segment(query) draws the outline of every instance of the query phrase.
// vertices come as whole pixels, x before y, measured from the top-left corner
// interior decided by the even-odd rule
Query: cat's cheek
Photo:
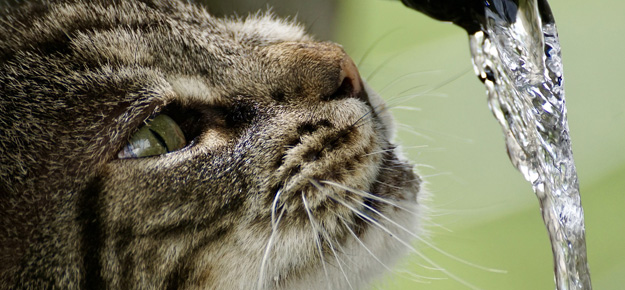
[[[392,141],[394,140],[396,134],[395,121],[390,111],[388,106],[378,93],[374,90],[365,82],[363,82],[363,86],[369,98],[369,101],[376,115],[381,122],[383,126],[381,132],[387,140]]]

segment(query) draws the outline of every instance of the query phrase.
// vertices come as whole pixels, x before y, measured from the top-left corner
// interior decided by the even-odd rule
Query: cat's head
[[[246,19],[215,19],[199,7],[173,1],[47,1],[28,5],[2,15],[0,33],[0,125],[0,171],[2,264],[0,268],[13,284],[35,285],[179,288],[240,289],[350,288],[360,286],[396,258],[417,225],[419,180],[409,164],[401,159],[391,141],[392,121],[382,101],[361,80],[354,63],[337,44],[315,41],[298,26],[263,13]]]

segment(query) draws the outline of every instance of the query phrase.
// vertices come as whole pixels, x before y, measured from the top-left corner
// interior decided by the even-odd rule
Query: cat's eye
[[[128,143],[118,154],[118,158],[122,159],[127,158],[136,158],[160,155],[181,149],[186,146],[186,140],[182,131],[176,122],[171,118],[164,114],[160,114],[151,120],[137,131],[131,138]]]

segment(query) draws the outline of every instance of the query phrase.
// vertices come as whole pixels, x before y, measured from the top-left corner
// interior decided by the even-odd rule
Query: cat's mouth
[[[366,108],[359,100],[351,99],[344,107],[349,116],[337,111],[337,117],[332,119],[321,119],[302,123],[296,128],[297,136],[284,144],[284,151],[277,161],[278,167],[274,173],[275,179],[281,181],[272,188],[270,195],[273,199],[269,202],[279,204],[289,212],[303,212],[310,211],[318,215],[328,213],[352,215],[368,214],[371,210],[376,211],[394,201],[411,199],[415,200],[416,191],[412,189],[418,178],[412,173],[412,166],[399,160],[395,153],[395,147],[388,140],[388,128],[368,103]],[[348,120],[341,123],[335,120]]]
[[[419,180],[412,170],[412,166],[399,158],[394,145],[389,142],[385,124],[362,103],[354,99],[347,99],[352,105],[342,108],[362,111],[356,114],[301,123],[297,128],[297,137],[284,144],[284,150],[272,179],[282,181],[269,192],[267,201],[271,212],[272,228],[271,235],[283,233],[292,238],[280,240],[285,246],[276,246],[276,253],[281,249],[288,250],[317,263],[320,277],[323,277],[323,265],[333,257],[339,259],[341,251],[359,253],[366,257],[367,253],[362,252],[363,247],[379,256],[391,257],[385,254],[393,247],[397,247],[395,239],[408,239],[404,229],[414,227],[415,214],[412,210],[417,204],[417,194],[419,190]],[[342,124],[336,120],[349,119]],[[306,273],[311,270],[302,266]]]

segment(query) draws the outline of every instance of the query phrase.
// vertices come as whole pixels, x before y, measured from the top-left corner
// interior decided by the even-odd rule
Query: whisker
[[[436,89],[431,88],[417,93],[411,94],[406,94],[409,92],[423,87],[423,85],[415,85],[411,87],[410,87],[399,92],[394,96],[396,97],[391,97],[391,100],[409,96],[415,96],[413,97],[426,95],[433,96],[445,97],[448,95],[439,93],[440,94],[432,94],[430,93]]]
[[[470,67],[458,73],[430,88],[422,92],[416,94],[412,94],[404,96],[400,96],[392,98],[389,98],[388,104],[391,105],[395,103],[402,103],[413,98],[429,94],[434,91],[443,87],[454,81],[458,80],[458,79],[473,69]],[[400,95],[414,89],[420,86],[414,86],[397,94]],[[442,95],[445,96],[447,95]]]
[[[438,172],[440,173],[426,175],[422,175],[420,176],[426,179],[429,179],[433,177],[446,176],[453,175],[453,173],[451,172]]]
[[[435,166],[427,164],[415,164],[415,167],[422,168],[424,168],[436,170],[437,168]]]
[[[390,271],[392,271],[393,270],[389,267],[378,258],[358,237],[353,231],[351,228],[343,218],[338,219],[342,222],[345,227],[352,235],[361,246],[382,266],[386,269]]]
[[[370,116],[367,118],[362,120],[365,120],[362,122],[358,124],[358,123],[353,124],[352,127],[353,128],[359,128],[367,124],[364,122],[365,121],[373,121],[373,117],[371,116]]]
[[[379,90],[378,93],[379,95],[383,95],[383,92],[389,88],[404,80],[405,80],[417,75],[422,75],[428,73],[441,72],[439,71],[421,71],[419,72],[415,72],[407,74],[394,80]],[[420,87],[424,85],[419,85],[419,87]]]
[[[475,286],[463,279],[457,276],[445,269],[441,267],[422,253],[418,251],[411,245],[405,241],[398,237],[391,231],[387,228],[374,219],[363,213],[357,210],[339,198],[335,200],[359,216],[375,225],[380,229],[387,233],[394,239],[409,249],[409,250],[434,267],[433,271],[434,270],[443,272],[451,278],[469,288],[476,290],[483,290]],[[383,215],[380,216],[389,219]]]
[[[445,133],[438,130],[434,130],[426,128],[420,127],[414,127],[418,129],[418,130],[428,132],[439,136],[446,137],[447,139],[456,141],[461,142],[467,144],[472,144],[476,142],[474,140],[470,138],[466,138],[450,134]]]
[[[446,277],[431,277],[420,275],[414,274],[413,272],[404,270],[395,270],[394,272],[405,277],[410,277],[413,281],[421,283],[431,284],[433,282],[429,281],[424,281],[419,279],[434,280],[440,281],[443,280],[448,280],[448,278]]]
[[[357,64],[357,67],[360,68],[362,64],[370,54],[373,50],[375,48],[385,39],[396,32],[402,28],[398,27],[394,29],[383,35],[370,45],[369,47],[361,57]]]
[[[435,250],[441,254],[449,258],[469,266],[482,270],[495,273],[507,273],[507,271],[487,267],[475,264],[457,257],[435,246],[431,243],[407,229],[403,226],[389,218],[385,215],[381,213],[374,208],[352,197],[349,197],[354,201],[375,213],[381,217],[385,219],[394,225],[418,240],[428,246]]]
[[[345,218],[340,218],[340,220],[348,231],[349,231],[356,241],[383,267],[390,272],[396,273],[405,277],[410,276],[409,280],[420,283],[430,283],[429,281],[425,281],[417,279],[416,277],[424,279],[437,280],[445,278],[434,278],[423,276],[417,275],[413,273],[402,273],[389,267],[376,256],[358,237],[344,219]]]
[[[412,126],[407,125],[399,123],[397,123],[396,126],[400,129],[413,135],[417,137],[420,137],[426,140],[430,141],[434,141],[435,139],[427,135],[417,131],[412,128]]]
[[[417,111],[422,111],[422,109],[417,107],[407,106],[394,106],[390,108],[390,110],[394,110],[395,109],[400,110]]]
[[[390,230],[387,229],[387,228],[378,223],[373,223],[369,220],[362,217],[364,215],[370,218],[372,218],[365,213],[352,207],[348,207],[351,211],[355,213],[359,216],[366,222],[370,224],[372,224],[378,227],[384,227],[389,234]],[[434,271],[439,271],[443,270],[440,267],[436,268],[437,267],[432,267],[419,263],[419,264],[422,268]],[[390,236],[393,236],[396,240],[399,237],[395,237],[395,235],[391,233]],[[340,201],[332,197],[329,197],[333,200],[340,202]],[[412,248],[409,249],[412,251],[416,251],[416,249]]]
[[[272,231],[266,246],[261,263],[259,277],[257,284],[257,288],[258,290],[262,289],[266,274],[266,268],[272,246],[273,247],[275,237],[278,231],[278,224],[285,210],[283,207],[280,214],[276,219],[276,212],[278,201],[283,190],[281,187],[276,193],[273,200],[271,207],[271,225]]]
[[[368,192],[352,188],[332,181],[328,181],[324,180],[325,181],[320,181],[321,183],[337,187],[338,188],[348,191],[363,197],[367,198],[387,204],[405,211],[413,214],[417,214],[417,213],[413,211],[394,203],[388,199],[382,198],[378,196]]]
[[[399,191],[400,189],[401,191],[402,187],[394,185],[384,182],[383,182],[379,180],[374,181],[379,184],[381,184],[387,187],[392,188]]]
[[[321,232],[324,236],[328,243],[327,243],[334,256],[341,271],[350,289],[354,290],[354,289],[348,277],[341,264],[341,262],[335,249],[334,246],[331,241],[327,235],[325,235],[325,232]],[[309,182],[314,186],[321,191],[323,187],[316,180],[310,179],[309,178]]]
[[[277,236],[278,229],[278,225],[285,211],[285,208],[282,208],[280,214],[274,224],[272,220],[272,232],[266,246],[260,268],[260,272],[259,277],[257,284],[257,290],[263,289],[263,284],[265,279],[266,273],[266,264],[269,258],[270,252],[273,246],[275,237]]]
[[[365,80],[367,83],[371,83],[371,81],[389,62],[398,57],[404,53],[404,51],[401,51],[391,55],[382,61],[379,65],[375,67],[371,73],[366,77],[365,76]]]
[[[449,95],[442,93],[432,93],[430,90],[425,92],[414,93],[408,94],[399,94],[393,97],[388,98],[386,105],[387,104],[388,109],[392,109],[400,105],[412,100],[419,98],[445,98]]]
[[[281,189],[279,189],[276,193],[276,194],[272,203],[271,210],[271,218],[272,230],[277,229],[276,216],[275,217],[278,202],[279,200],[279,198],[283,190]]]
[[[373,116],[374,110],[369,110],[369,111],[361,116],[355,121],[351,124],[352,127],[356,127],[360,125],[357,124],[363,120],[371,120]]]
[[[361,155],[363,156],[367,156],[379,154],[383,153],[392,152],[396,150],[396,148],[389,148],[387,149],[386,149],[375,151]],[[402,149],[406,149],[407,150],[412,149],[427,148],[430,146],[426,145],[416,145],[414,146],[402,146]]]
[[[307,201],[303,192],[302,193],[302,198],[305,210],[309,218],[310,223],[311,221],[311,226],[319,254],[322,264],[323,269],[326,277],[326,279],[329,283],[329,277],[326,265],[322,248],[321,242],[317,233],[318,231],[317,227],[317,223],[312,214],[308,205]]]

